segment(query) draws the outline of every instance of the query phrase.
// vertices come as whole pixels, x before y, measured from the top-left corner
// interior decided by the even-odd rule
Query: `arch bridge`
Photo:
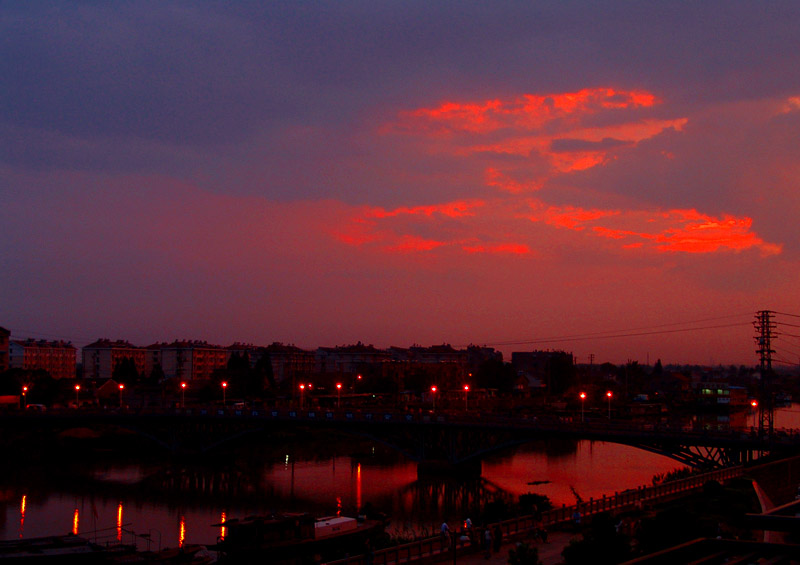
[[[748,430],[712,430],[624,421],[593,421],[584,423],[565,420],[530,417],[515,418],[466,412],[454,413],[412,413],[390,410],[342,410],[250,409],[189,408],[147,413],[104,413],[69,411],[30,415],[3,416],[1,421],[25,421],[23,426],[45,427],[57,430],[111,426],[132,432],[172,453],[206,453],[233,441],[255,437],[289,427],[328,428],[369,439],[388,446],[420,464],[420,470],[439,465],[479,472],[481,460],[490,454],[537,440],[560,439],[603,441],[627,445],[670,457],[687,466],[706,470],[744,463],[768,454],[800,452],[800,433],[776,433],[769,437],[760,437]]]

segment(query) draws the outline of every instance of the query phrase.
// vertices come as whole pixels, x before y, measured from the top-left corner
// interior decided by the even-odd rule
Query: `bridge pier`
[[[445,460],[428,460],[422,461],[417,464],[417,474],[418,478],[434,477],[437,478],[456,477],[461,478],[480,478],[482,471],[482,462],[478,459],[471,459],[467,461],[455,463]]]

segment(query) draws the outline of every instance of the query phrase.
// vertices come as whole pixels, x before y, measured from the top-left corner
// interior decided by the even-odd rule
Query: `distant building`
[[[126,341],[120,340],[113,341],[106,339],[98,339],[98,340],[82,348],[83,378],[104,380],[111,379],[118,364],[125,359],[131,359],[134,363],[137,372],[141,375],[145,375],[146,367],[146,348],[135,346]]]
[[[410,349],[412,360],[424,363],[452,363],[459,365],[466,366],[468,358],[467,350],[458,350],[447,344],[443,344],[429,347],[413,346]]]
[[[70,342],[37,340],[30,339],[26,340],[11,340],[9,344],[9,364],[11,368],[18,368],[26,370],[45,370],[55,379],[73,379],[76,375],[76,349]]]
[[[512,358],[511,362],[518,376],[527,379],[531,387],[536,387],[540,382],[548,393],[558,394],[564,391],[574,377],[575,368],[573,354],[562,351],[534,351],[530,352],[512,352]]]
[[[371,345],[366,345],[359,342],[353,345],[334,347],[319,347],[316,352],[316,372],[323,374],[330,373],[337,373],[352,374],[364,371],[377,364],[391,360],[391,355],[387,351],[378,349]]]
[[[0,326],[0,372],[7,370],[10,366],[9,355],[9,346],[10,331]]]
[[[470,345],[466,349],[469,364],[474,367],[479,366],[483,363],[490,361],[503,363],[503,353],[491,347]]]
[[[201,379],[209,379],[213,373],[215,369],[226,367],[231,353],[227,348],[221,346],[209,344],[204,341],[175,341],[171,343],[155,344],[149,347],[152,356],[152,349],[158,348],[160,352],[160,362],[165,378],[186,381]]]
[[[281,383],[290,381],[293,383],[300,378],[310,375],[315,371],[316,365],[316,356],[314,352],[302,349],[293,345],[286,345],[275,342],[264,348],[259,349],[260,355],[267,355],[272,366],[273,376],[276,384],[280,385]]]

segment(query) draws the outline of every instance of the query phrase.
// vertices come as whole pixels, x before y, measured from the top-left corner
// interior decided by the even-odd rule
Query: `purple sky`
[[[598,360],[755,364],[752,317],[763,308],[799,315],[800,105],[800,5],[796,2],[152,2],[11,2],[0,5],[0,297],[0,322],[16,337],[66,338],[81,346],[101,336],[141,344],[178,338],[263,344],[280,341],[310,348],[363,341],[377,346],[486,343],[504,350],[567,349],[584,362],[592,352]],[[779,357],[795,364],[800,356],[800,338],[783,335]],[[598,332],[649,333],[622,338],[581,338]],[[652,333],[711,326],[715,329]]]

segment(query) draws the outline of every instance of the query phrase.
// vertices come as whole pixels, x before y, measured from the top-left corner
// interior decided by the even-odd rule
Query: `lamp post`
[[[757,411],[756,409],[758,405],[758,401],[756,400],[752,400],[751,402],[751,406],[753,410],[753,428],[757,427],[756,426],[756,417]]]
[[[433,410],[435,413],[436,405],[435,407],[435,403],[437,388],[435,385],[431,387],[432,398],[433,402]]]
[[[181,388],[181,409],[185,408],[185,391],[187,384],[186,382],[181,382],[180,386]]]
[[[80,384],[76,384],[74,388],[75,389],[76,397],[76,409],[79,408],[79,398]]]
[[[304,395],[303,395],[305,387],[305,384],[301,384],[299,385],[300,391],[300,405],[301,411],[303,408],[304,402]]]
[[[340,409],[340,401],[342,384],[337,382],[336,386],[337,390],[337,409]]]
[[[467,384],[464,385],[465,397],[465,411],[468,411],[468,399],[469,385]]]
[[[27,385],[23,385],[22,390],[22,408],[25,408],[27,404],[26,403],[26,396],[28,389]]]
[[[227,406],[226,405],[226,391],[228,384],[226,381],[222,381],[221,384],[223,395],[223,407]]]
[[[580,395],[581,403],[581,423],[585,422],[584,421],[584,402],[586,397],[586,393],[584,392],[580,392],[579,397]]]
[[[613,395],[612,391],[608,390],[606,394],[608,401],[608,419],[611,420],[611,400]]]
[[[119,390],[119,405],[120,409],[122,408],[123,404],[123,391],[125,387],[126,386],[122,383],[121,382],[118,386]]]

